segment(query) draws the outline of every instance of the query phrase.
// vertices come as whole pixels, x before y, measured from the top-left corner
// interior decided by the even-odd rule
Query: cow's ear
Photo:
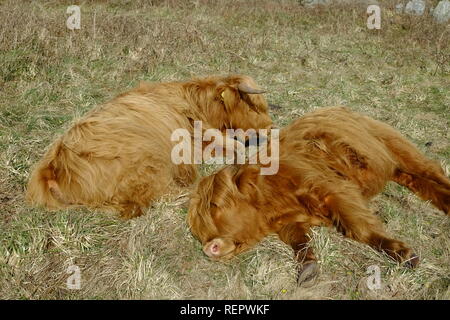
[[[235,89],[228,87],[222,91],[221,96],[222,100],[227,111],[232,111],[238,104],[240,100],[240,98],[239,93]]]
[[[251,196],[255,194],[255,189],[257,189],[258,180],[261,179],[260,172],[260,168],[255,165],[246,165],[240,167],[235,175],[234,174],[233,180],[236,186],[240,193]]]

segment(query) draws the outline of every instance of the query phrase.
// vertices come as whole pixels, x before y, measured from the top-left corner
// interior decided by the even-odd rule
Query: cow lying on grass
[[[54,209],[83,205],[95,208],[118,210],[123,218],[131,218],[142,214],[142,208],[148,206],[153,199],[166,193],[173,184],[187,185],[194,181],[196,174],[196,166],[189,164],[174,164],[171,160],[171,152],[175,142],[171,141],[171,134],[177,129],[186,129],[192,133],[194,121],[202,121],[203,130],[214,128],[221,130],[240,128],[246,130],[250,128],[259,129],[271,128],[272,122],[268,114],[268,106],[262,92],[251,78],[246,76],[230,76],[228,77],[212,77],[184,82],[177,82],[154,84],[143,83],[137,88],[122,94],[105,104],[94,109],[77,122],[51,145],[41,161],[36,165],[28,183],[27,198],[32,204]]]
[[[293,247],[299,266],[299,281],[316,274],[318,268],[314,254],[307,244],[307,234],[311,227],[319,225],[334,226],[347,237],[367,244],[386,253],[394,259],[414,268],[420,260],[406,244],[388,235],[384,230],[381,222],[368,207],[369,200],[382,191],[387,182],[391,180],[409,189],[421,198],[429,201],[440,210],[450,215],[450,182],[439,165],[426,157],[397,131],[383,123],[340,107],[320,109],[297,120],[280,132],[280,144],[279,171],[274,175],[260,175],[261,165],[228,166],[201,180],[192,196],[188,216],[188,221],[193,234],[201,241],[205,254],[213,259],[228,259],[253,246],[270,233],[277,233],[282,241]]]

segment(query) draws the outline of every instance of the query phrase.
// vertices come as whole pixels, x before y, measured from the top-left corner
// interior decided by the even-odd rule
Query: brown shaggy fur
[[[418,257],[401,241],[391,238],[384,230],[381,222],[368,207],[369,200],[382,191],[386,183],[391,180],[403,185],[444,212],[450,215],[450,181],[437,163],[427,158],[398,132],[388,125],[340,107],[320,109],[297,120],[280,132],[280,147],[279,170],[277,174],[270,176],[259,175],[260,165],[227,166],[213,175],[203,178],[199,183],[190,203],[188,219],[192,232],[204,244],[204,252],[213,259],[229,258],[253,246],[269,233],[277,233],[282,241],[292,246],[299,263],[299,278],[305,269],[317,266],[313,252],[307,245],[308,232],[312,226],[323,225],[334,226],[347,237],[370,245],[385,252],[393,258],[412,267],[418,263]]]
[[[230,76],[228,77],[212,77],[184,82],[178,82],[154,84],[144,83],[138,87],[118,96],[109,102],[91,111],[54,142],[32,173],[27,187],[27,199],[34,205],[42,205],[52,210],[77,205],[84,205],[97,208],[118,210],[125,219],[142,214],[141,208],[149,205],[152,200],[166,192],[173,182],[186,186],[195,180],[196,174],[195,165],[174,165],[171,160],[171,151],[174,144],[170,138],[175,129],[184,128],[193,134],[193,121],[202,120],[203,130],[214,128],[224,131],[229,128],[255,129],[271,127],[272,122],[268,114],[268,104],[262,95],[243,91],[242,87],[258,90],[256,83],[248,76]]]

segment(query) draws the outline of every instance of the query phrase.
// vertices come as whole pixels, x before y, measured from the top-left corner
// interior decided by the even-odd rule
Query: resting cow
[[[378,217],[371,212],[368,205],[369,200],[382,191],[388,181],[393,181],[407,188],[445,213],[450,215],[450,181],[438,163],[427,158],[398,132],[388,125],[342,107],[320,109],[297,120],[280,132],[280,144],[279,171],[273,175],[260,175],[261,164],[232,165],[225,167],[216,173],[201,180],[192,196],[188,216],[188,220],[192,233],[202,242],[204,253],[213,259],[228,259],[253,246],[268,234],[277,233],[282,241],[292,246],[299,264],[299,281],[316,274],[318,268],[314,254],[307,243],[309,228],[320,225],[333,226],[347,237],[367,244],[386,253],[394,259],[414,268],[420,260],[405,243],[388,235]]]
[[[174,184],[187,185],[194,181],[196,174],[196,166],[191,164],[174,164],[171,158],[171,152],[175,142],[170,140],[172,133],[178,129],[186,129],[192,133],[195,121],[202,121],[203,130],[214,128],[223,131],[227,129],[271,128],[272,122],[268,114],[268,106],[265,98],[261,95],[262,91],[250,77],[249,76],[211,77],[184,82],[176,82],[153,84],[143,83],[138,87],[120,95],[107,103],[94,109],[78,121],[51,145],[32,173],[27,188],[27,199],[34,205],[44,206],[50,209],[56,209],[82,205],[102,209],[112,209],[120,212],[122,217],[129,218],[142,214],[142,208],[148,206],[151,201],[167,192]]]

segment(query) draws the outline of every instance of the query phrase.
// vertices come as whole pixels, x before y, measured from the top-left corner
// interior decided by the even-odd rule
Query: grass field
[[[291,0],[101,1],[0,1],[0,299],[397,299],[450,299],[450,219],[403,188],[391,183],[372,204],[391,234],[408,243],[422,259],[416,270],[405,269],[367,246],[345,239],[332,229],[315,228],[311,241],[320,262],[321,274],[311,287],[297,287],[291,250],[275,237],[268,238],[254,249],[227,263],[216,263],[208,260],[201,251],[201,246],[190,234],[185,221],[186,213],[174,193],[159,201],[142,217],[124,222],[113,216],[84,209],[50,212],[28,207],[24,201],[24,189],[33,164],[43,155],[46,147],[76,119],[95,106],[136,85],[140,80],[157,81],[180,80],[202,75],[240,73],[251,75],[268,91],[268,100],[283,107],[272,114],[275,123],[282,127],[310,110],[333,105],[344,105],[390,124],[398,129],[431,158],[440,161],[448,175],[450,170],[450,32],[449,25],[436,25],[429,16],[413,17],[393,13],[394,2],[383,1],[381,30],[367,30],[365,7],[335,6],[308,9]],[[81,30],[66,29],[67,6],[77,3],[81,8]],[[68,265],[80,266],[82,283],[81,290],[68,290],[66,285]],[[366,269],[372,265],[380,266],[382,286],[379,290],[367,290]]]

